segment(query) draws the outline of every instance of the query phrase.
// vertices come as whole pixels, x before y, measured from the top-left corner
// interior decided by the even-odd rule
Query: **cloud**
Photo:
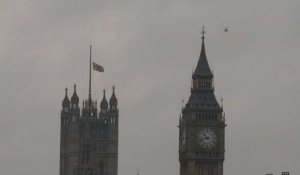
[[[109,98],[112,84],[116,85],[116,91],[120,104],[120,121],[119,174],[133,174],[139,167],[142,174],[178,174],[178,132],[177,127],[182,97],[188,100],[192,68],[196,64],[200,50],[200,30],[204,24],[206,28],[206,49],[209,62],[214,68],[217,99],[224,97],[224,109],[227,115],[225,174],[265,174],[269,172],[278,173],[287,169],[292,174],[299,171],[297,164],[300,153],[295,145],[299,145],[298,122],[299,81],[296,76],[300,73],[298,68],[299,22],[298,1],[240,1],[230,0],[219,2],[190,0],[186,1],[155,0],[151,1],[69,1],[41,1],[30,0],[14,2],[0,1],[1,30],[0,35],[0,80],[1,84],[0,101],[1,120],[0,124],[1,152],[0,168],[3,174],[58,174],[59,164],[59,114],[65,86],[69,87],[69,97],[72,93],[72,85],[77,83],[80,100],[87,97],[89,44],[93,44],[93,59],[105,67],[105,72],[100,74],[93,73],[93,97],[101,100],[103,87],[108,89]],[[229,33],[222,32],[225,26],[229,27]]]

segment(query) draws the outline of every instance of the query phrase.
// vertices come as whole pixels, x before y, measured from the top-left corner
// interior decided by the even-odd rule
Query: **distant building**
[[[289,175],[289,172],[282,172],[282,175]],[[274,175],[272,174],[265,174],[268,175]]]
[[[205,37],[205,33],[203,29],[202,46],[200,55],[197,66],[192,76],[192,81],[191,94],[188,101],[183,108],[179,123],[179,151],[180,175],[223,175],[223,165],[225,149],[225,116],[223,113],[223,107],[217,101],[214,92],[213,78],[214,76],[209,66],[206,55],[204,41]]]
[[[113,91],[109,103],[107,102],[104,90],[103,98],[100,104],[100,112],[97,111],[97,103],[91,99],[83,101],[81,111],[79,107],[79,99],[76,92],[76,86],[74,86],[74,92],[70,101],[67,94],[67,88],[65,93],[65,97],[62,103],[61,120],[61,130],[60,153],[60,175],[117,175],[118,163],[118,119],[119,115],[118,110],[118,102],[115,93],[115,89],[113,86]]]
[[[65,96],[62,103],[61,118],[60,165],[60,175],[117,175],[118,169],[118,126],[119,118],[118,101],[115,94],[115,86],[113,89],[109,104],[106,98],[104,89],[103,93],[103,97],[99,107],[100,111],[98,112],[97,102],[91,99],[91,87],[89,90],[89,99],[82,101],[82,108],[80,111],[79,102],[79,98],[76,92],[76,85],[74,85],[74,91],[70,101],[66,88]]]

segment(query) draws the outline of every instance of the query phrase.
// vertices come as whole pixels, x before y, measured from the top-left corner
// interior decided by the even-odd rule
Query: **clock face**
[[[202,147],[205,148],[212,148],[216,145],[217,141],[217,136],[214,130],[210,128],[201,128],[198,135],[197,140],[198,144]]]
[[[181,137],[181,145],[185,145],[186,143],[186,133],[185,129],[181,131],[183,132],[180,134],[182,134]]]

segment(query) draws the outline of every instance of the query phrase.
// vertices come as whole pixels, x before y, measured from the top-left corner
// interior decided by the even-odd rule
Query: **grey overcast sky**
[[[300,174],[300,105],[300,68],[300,0],[225,0],[221,1],[203,0],[111,0],[20,0],[16,1],[0,0],[0,112],[0,166],[1,174],[10,175],[34,175],[32,174],[54,175],[59,173],[59,133],[61,102],[64,96],[64,87],[69,87],[69,95],[73,94],[73,84],[77,83],[80,100],[87,98],[89,44],[93,45],[93,60],[105,67],[105,73],[93,72],[93,97],[100,101],[102,94],[102,88],[106,88],[110,97],[112,85],[116,84],[116,92],[119,102],[120,114],[119,175],[134,175],[139,167],[141,175],[179,175],[178,150],[178,118],[181,108],[181,99],[189,98],[192,69],[196,65],[200,51],[202,25],[206,26],[206,49],[209,63],[213,67],[215,76],[216,95],[220,101],[223,96],[227,122],[226,135],[226,159],[224,165],[225,175],[262,175],[268,173],[279,174],[283,171],[290,171],[292,175]],[[229,27],[229,32],[224,32],[224,27]]]

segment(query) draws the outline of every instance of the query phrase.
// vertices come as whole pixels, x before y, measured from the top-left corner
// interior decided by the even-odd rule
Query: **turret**
[[[106,113],[108,108],[108,103],[106,99],[105,92],[106,94],[106,90],[104,88],[103,92],[103,96],[102,100],[100,104],[101,113]]]
[[[198,108],[208,110],[215,110],[222,111],[222,109],[217,101],[215,96],[214,93],[213,78],[214,76],[209,66],[206,54],[205,47],[205,32],[203,28],[202,35],[202,44],[199,58],[196,69],[193,73],[192,78],[193,84],[191,90],[191,95],[184,109],[182,110],[184,111],[190,108]]]
[[[192,76],[193,82],[192,92],[193,91],[209,91],[213,90],[213,74],[209,66],[206,55],[205,49],[205,45],[204,41],[205,37],[204,35],[205,33],[203,29],[202,35],[203,33],[202,39],[202,43],[201,50],[197,66]]]
[[[65,96],[62,103],[63,110],[64,112],[68,112],[70,107],[70,101],[68,97],[67,90],[68,92],[68,88],[65,88]]]
[[[115,94],[115,86],[112,87],[113,91],[112,96],[111,96],[109,104],[110,106],[110,110],[112,111],[116,111],[117,109],[118,101]]]
[[[76,91],[76,83],[74,86],[74,90],[73,94],[71,98],[71,109],[74,110],[78,110],[79,99],[77,94]]]

